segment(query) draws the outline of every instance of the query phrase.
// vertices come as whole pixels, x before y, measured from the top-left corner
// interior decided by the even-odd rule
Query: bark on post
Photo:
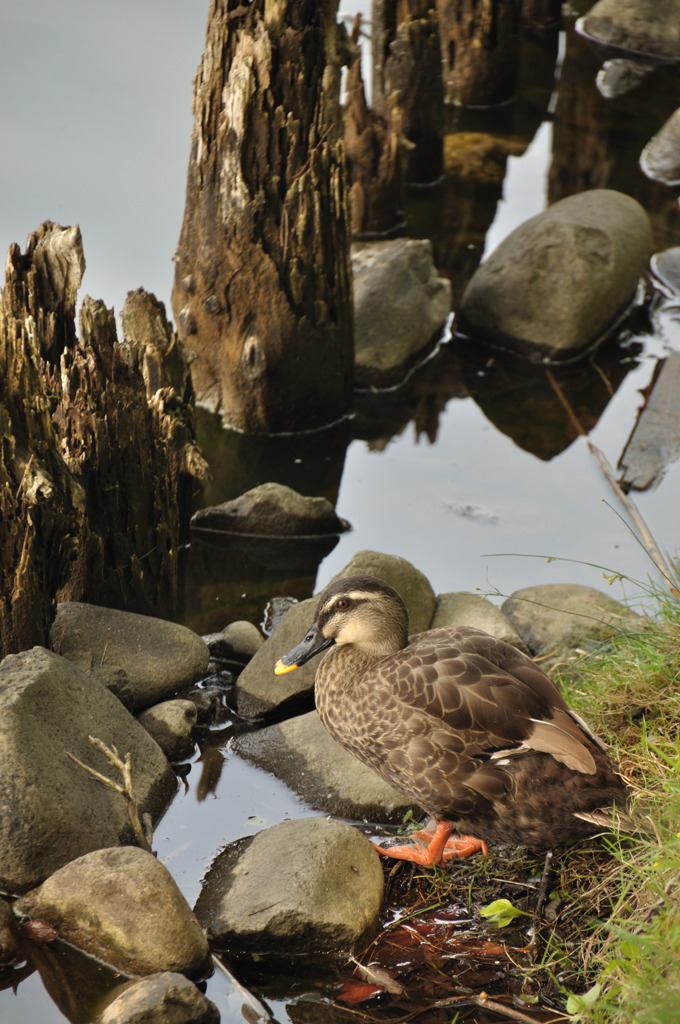
[[[25,255],[16,244],[10,247],[0,313],[0,656],[46,642],[56,600],[78,600],[168,615],[175,610],[179,542],[184,520],[187,524],[189,475],[205,475],[206,466],[195,446],[188,368],[159,303],[145,293],[132,293],[122,315],[132,340],[118,343],[113,312],[87,296],[83,303],[78,340],[74,320],[77,290],[85,267],[80,231],[46,222],[30,237]]]
[[[199,356],[191,370],[199,400],[220,412],[231,426],[250,433],[304,430],[332,421],[346,412],[350,403],[353,359],[353,334],[346,171],[339,115],[339,82],[343,43],[336,21],[337,0],[256,0],[245,6],[237,0],[210,0],[205,51],[194,81],[194,120],[184,219],[178,246],[172,304],[180,339]]]
[[[388,0],[372,0],[373,104],[378,113],[393,123],[398,123],[400,134],[406,142],[404,157],[406,180],[413,182],[429,182],[438,178],[442,170],[443,92],[440,39],[435,0],[401,0],[396,4]]]

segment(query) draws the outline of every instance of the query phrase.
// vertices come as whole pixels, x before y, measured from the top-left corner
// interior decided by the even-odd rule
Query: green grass
[[[598,881],[589,880],[573,858],[563,871],[561,886],[569,892],[575,920],[591,907],[592,929],[579,946],[582,978],[593,990],[589,1006],[574,998],[567,1004],[575,1019],[600,1024],[676,1024],[680,1019],[680,601],[663,599],[657,616],[642,621],[639,629],[622,634],[585,661],[577,678],[569,678],[566,699],[603,734],[634,794],[634,810],[642,830],[632,837],[615,837],[605,843],[611,855],[609,867]]]

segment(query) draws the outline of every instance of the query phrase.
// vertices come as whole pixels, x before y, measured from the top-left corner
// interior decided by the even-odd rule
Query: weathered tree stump
[[[195,444],[188,365],[157,301],[142,291],[130,294],[122,315],[128,340],[118,343],[113,312],[87,296],[83,302],[78,340],[74,321],[77,292],[85,265],[80,230],[45,222],[30,238],[23,256],[15,243],[9,249],[0,318],[0,656],[47,641],[56,600],[83,600],[132,610],[173,614],[177,589],[178,548],[182,532],[188,528],[190,477],[206,475],[206,465]]]
[[[352,41],[356,46],[346,77],[346,97],[343,109],[344,137],[350,184],[351,227],[353,235],[363,237],[386,234],[403,224],[403,176],[401,164],[401,148],[398,123],[389,111],[387,120],[367,105],[361,69],[361,52],[358,44],[362,15],[358,15],[352,34]]]
[[[339,84],[343,38],[336,20],[337,0],[256,0],[245,6],[237,0],[210,0],[205,51],[194,81],[194,120],[184,219],[178,246],[172,304],[180,339],[200,356],[191,369],[198,398],[237,429],[250,432],[277,432],[307,429],[333,421],[347,411],[351,397],[353,340],[346,171],[339,113]]]
[[[399,125],[399,132],[405,141],[404,164],[406,179],[412,182],[430,182],[438,178],[442,170],[443,95],[441,49],[435,0],[402,0],[397,4],[387,0],[373,0],[372,11],[372,101],[376,111],[388,120]]]

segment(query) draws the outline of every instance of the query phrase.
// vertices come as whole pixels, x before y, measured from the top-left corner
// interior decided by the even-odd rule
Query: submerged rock
[[[377,822],[401,822],[407,811],[420,809],[337,743],[323,726],[316,710],[256,731],[238,736],[233,740],[233,749],[240,756],[277,777],[315,809],[344,818]]]
[[[152,975],[141,980],[129,982],[117,989],[114,998],[98,1015],[94,1024],[220,1024],[220,1014],[215,1004],[208,1000],[192,982],[180,974],[168,971]]]
[[[77,859],[59,870],[40,886],[18,900],[13,907],[18,915],[46,921],[56,929],[61,938],[128,975],[141,976],[161,971],[177,971],[190,977],[205,977],[211,969],[210,951],[205,935],[169,872],[152,854],[135,847],[119,847],[98,850]]]
[[[69,602],[58,605],[56,618],[50,632],[51,648],[74,663],[90,677],[115,690],[115,680],[124,680],[123,691],[115,694],[134,710],[140,710],[171,696],[204,676],[209,663],[209,651],[201,637],[182,625],[153,617],[81,603]]]
[[[237,957],[254,953],[284,958],[305,953],[321,958],[331,955],[344,957],[357,951],[377,932],[384,885],[382,868],[377,853],[358,830],[340,821],[312,818],[288,821],[228,846],[213,862],[194,910],[214,944]]]
[[[347,531],[349,524],[337,516],[331,502],[322,497],[307,497],[284,485],[276,483],[265,483],[250,490],[237,498],[219,505],[198,510],[192,517],[191,524],[194,530],[205,530],[250,535],[295,537],[337,534]]]
[[[522,224],[506,238],[473,275],[462,297],[460,319],[463,332],[530,358],[549,361],[572,360],[597,342],[613,327],[634,298],[640,280],[646,271],[651,253],[651,229],[645,211],[635,199],[614,191],[598,189],[567,197]]]
[[[577,28],[582,34],[604,45],[658,60],[680,60],[680,0],[598,0],[587,14],[578,21]]]
[[[591,642],[596,638],[609,636],[636,621],[638,617],[621,603],[595,588],[574,584],[545,584],[516,590],[502,605],[503,611],[534,655],[546,655],[552,653],[558,658],[573,656],[575,649]]]
[[[105,687],[87,676],[68,660],[39,647],[18,655],[9,655],[0,664],[0,762],[2,766],[3,812],[0,818],[0,887],[7,892],[26,892],[66,863],[96,849],[134,840],[124,800],[119,793],[101,783],[71,759],[70,754],[109,777],[117,775],[103,755],[89,744],[88,735],[95,736],[109,746],[115,745],[122,756],[130,752],[135,795],[141,813],[148,812],[156,823],[176,791],[176,779],[159,747],[125,708]]]
[[[385,387],[400,383],[407,371],[425,353],[444,324],[451,308],[451,285],[448,279],[439,277],[432,261],[432,246],[428,239],[398,239],[358,245],[352,248],[352,266],[354,283],[355,333],[355,385],[359,387]]]

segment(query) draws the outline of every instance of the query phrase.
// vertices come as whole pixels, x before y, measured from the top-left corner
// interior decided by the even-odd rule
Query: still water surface
[[[194,545],[187,555],[184,619],[201,633],[220,628],[235,617],[261,622],[268,599],[283,592],[302,599],[320,587],[362,547],[403,555],[426,573],[436,591],[477,589],[497,600],[524,585],[562,581],[608,587],[594,563],[642,582],[657,578],[644,552],[619,517],[621,510],[582,438],[572,438],[547,383],[527,368],[485,370],[485,362],[451,339],[400,393],[360,396],[356,418],[338,430],[302,439],[251,440],[224,434],[212,417],[201,415],[201,437],[216,477],[196,502],[213,505],[271,478],[309,493],[326,493],[354,527],[321,562],[301,569],[264,566],[247,556]],[[83,289],[119,309],[127,291],[142,285],[169,305],[173,251],[179,234],[191,124],[191,80],[203,46],[204,12],[179,0],[147,0],[100,7],[81,0],[7,5],[2,15],[4,48],[0,84],[8,105],[0,170],[0,249],[25,238],[44,218],[81,225],[88,265]],[[437,266],[452,278],[456,302],[473,268],[517,225],[563,195],[588,187],[616,187],[637,197],[649,212],[658,249],[680,244],[680,216],[675,195],[647,182],[636,167],[639,151],[678,101],[678,73],[660,72],[630,96],[606,102],[593,85],[599,61],[570,28],[566,31],[527,43],[526,82],[518,100],[494,111],[450,112],[452,130],[517,134],[525,143],[522,156],[510,157],[498,188],[450,179],[410,194],[407,212],[410,235],[432,238]],[[198,893],[199,879],[220,845],[282,819],[311,812],[284,785],[239,761],[226,746],[219,784],[203,801],[197,798],[198,763],[158,830],[155,844],[191,903]],[[624,346],[598,354],[596,368],[564,374],[564,385],[595,442],[614,466],[625,445],[657,358],[666,347],[680,348],[678,312],[670,302],[659,313],[653,331],[642,317],[635,321]],[[652,491],[634,497],[658,544],[672,555],[677,552],[680,467],[675,463]],[[7,1024],[63,1020],[35,978],[0,996],[0,1019]],[[645,591],[637,583],[623,582],[610,591],[638,603]],[[209,991],[230,1021],[225,984],[216,978]],[[536,84],[531,67],[546,69]]]

